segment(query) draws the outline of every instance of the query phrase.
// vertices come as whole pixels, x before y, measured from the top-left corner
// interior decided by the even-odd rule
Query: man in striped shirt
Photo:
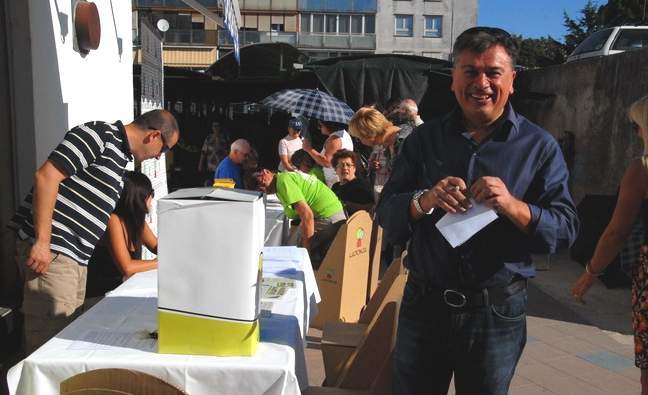
[[[34,186],[8,225],[17,232],[17,260],[26,266],[23,307],[25,332],[26,352],[31,353],[74,319],[84,301],[88,260],[106,228],[108,220],[120,196],[123,187],[122,176],[129,161],[157,158],[175,145],[179,138],[179,128],[172,114],[164,110],[155,110],[141,115],[130,124],[97,122],[89,122],[71,129],[41,167],[35,173]]]

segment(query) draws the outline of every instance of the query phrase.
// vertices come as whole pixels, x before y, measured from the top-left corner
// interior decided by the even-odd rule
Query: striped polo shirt
[[[124,126],[118,121],[113,124],[102,122],[91,122],[80,125],[68,131],[63,140],[50,155],[48,159],[68,176],[60,184],[53,214],[51,245],[51,250],[61,253],[75,260],[82,265],[86,265],[95,247],[105,230],[110,216],[114,209],[123,189],[122,177],[125,171],[125,166],[132,158]],[[33,242],[35,237],[32,214],[32,189],[10,222],[9,227],[15,230],[20,238]]]

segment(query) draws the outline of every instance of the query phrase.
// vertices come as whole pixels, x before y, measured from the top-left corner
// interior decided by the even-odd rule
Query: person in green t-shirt
[[[286,216],[292,219],[299,218],[301,221],[302,243],[305,248],[310,249],[310,243],[315,233],[325,228],[329,225],[346,219],[341,202],[333,192],[323,183],[314,176],[299,171],[274,173],[267,169],[261,169],[254,173],[256,188],[266,193],[276,193],[277,197],[283,206]]]

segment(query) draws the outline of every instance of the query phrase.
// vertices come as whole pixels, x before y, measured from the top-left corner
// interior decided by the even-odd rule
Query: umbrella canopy
[[[355,112],[344,102],[324,92],[314,89],[287,89],[275,93],[263,99],[260,103],[265,106],[275,109],[303,115],[310,118],[314,118],[319,120],[347,124]]]

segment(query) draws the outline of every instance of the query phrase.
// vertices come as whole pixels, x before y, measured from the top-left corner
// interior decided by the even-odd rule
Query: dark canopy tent
[[[265,81],[271,79],[289,79],[299,72],[294,68],[294,64],[303,64],[307,61],[307,56],[296,48],[291,45],[283,43],[263,43],[249,45],[242,47],[240,51],[240,65],[236,62],[233,52],[228,53],[216,62],[206,70],[206,74],[210,75],[217,79],[228,80],[233,80],[242,79],[246,80],[255,79],[260,79]]]
[[[278,163],[277,143],[286,132],[287,114],[258,111],[258,107],[248,106],[279,90],[293,88],[320,88],[345,101],[355,110],[365,103],[378,102],[383,105],[392,97],[410,97],[419,102],[419,112],[425,120],[452,107],[455,101],[450,91],[449,63],[441,60],[421,57],[398,55],[375,55],[335,58],[309,63],[307,56],[288,44],[274,43],[249,45],[241,48],[240,65],[236,63],[232,54],[225,55],[204,73],[165,67],[165,107],[176,114],[182,131],[182,139],[174,149],[174,164],[170,176],[171,189],[198,185],[200,178],[196,170],[202,144],[209,131],[212,120],[219,120],[230,140],[246,137],[259,152],[261,166],[275,169]],[[140,67],[135,65],[135,101],[139,103]],[[301,63],[305,68],[294,67]],[[321,142],[315,139],[316,146]]]
[[[418,56],[385,54],[334,58],[308,63],[306,67],[314,71],[322,84],[331,94],[347,102],[354,110],[365,104],[378,103],[384,107],[389,100],[395,98],[413,98],[419,105],[419,111],[425,119],[444,112],[454,104],[454,98],[450,90],[450,63],[443,60]]]

